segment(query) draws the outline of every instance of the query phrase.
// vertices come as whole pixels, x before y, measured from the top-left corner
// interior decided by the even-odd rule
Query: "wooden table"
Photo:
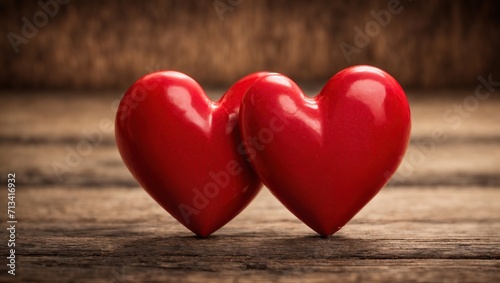
[[[412,142],[405,161],[393,181],[346,226],[332,237],[320,238],[287,211],[265,188],[248,208],[234,220],[207,239],[198,239],[160,208],[136,183],[123,165],[115,147],[112,129],[99,127],[113,118],[115,101],[121,93],[3,93],[0,108],[0,173],[4,189],[0,190],[1,220],[6,228],[7,173],[15,172],[17,188],[16,199],[16,276],[7,275],[7,231],[2,229],[0,282],[62,281],[77,282],[133,282],[137,281],[180,282],[482,282],[500,282],[500,100],[492,98],[482,102],[477,110],[467,112],[458,124],[442,118],[444,113],[473,93],[471,89],[457,93],[410,93],[413,121]],[[90,133],[95,133],[93,147],[58,178],[53,169],[54,164],[66,164],[67,155]],[[441,129],[447,137],[429,142],[436,129]]]

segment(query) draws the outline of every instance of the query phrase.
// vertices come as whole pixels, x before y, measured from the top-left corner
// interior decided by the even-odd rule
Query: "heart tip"
[[[215,231],[216,230],[210,229],[189,229],[199,238],[200,238],[204,239],[210,237]]]
[[[212,231],[192,231],[196,236],[197,237],[203,239],[207,238],[214,232]]]
[[[341,229],[342,227],[342,226],[331,229],[326,229],[328,228],[320,229],[312,229],[317,233],[318,233],[321,238],[327,238],[331,236]]]

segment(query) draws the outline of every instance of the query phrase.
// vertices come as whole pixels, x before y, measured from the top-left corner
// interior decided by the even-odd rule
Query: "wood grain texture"
[[[65,163],[68,147],[75,149],[84,138],[82,132],[99,129],[100,120],[113,118],[112,104],[116,96],[106,94],[75,98],[65,98],[43,94],[23,96],[9,94],[0,106],[0,178],[4,183],[7,172],[16,172],[17,182],[17,276],[7,275],[5,261],[0,259],[0,282],[418,282],[500,282],[500,127],[500,100],[485,102],[456,128],[442,120],[442,112],[463,100],[454,98],[417,98],[410,96],[414,126],[409,153],[419,151],[437,127],[443,128],[448,138],[433,144],[433,152],[424,152],[424,162],[415,162],[409,154],[398,172],[403,180],[391,183],[350,222],[331,238],[321,238],[287,211],[265,188],[243,213],[206,240],[197,238],[158,206],[137,184],[123,165],[114,144],[112,130],[102,133],[102,138],[83,159],[59,180],[50,165],[54,162]],[[4,210],[7,200],[6,190],[0,190],[0,207]],[[7,249],[0,241],[0,255],[4,259]],[[0,213],[0,219],[5,227],[6,213]],[[7,234],[1,233],[1,241],[6,241]]]
[[[16,278],[19,282],[93,280],[100,282],[155,281],[204,282],[212,278],[216,282],[246,282],[263,280],[277,282],[330,282],[337,279],[346,282],[364,281],[433,282],[494,282],[500,280],[500,204],[500,190],[475,188],[465,190],[417,188],[405,189],[386,189],[378,196],[340,232],[326,239],[319,237],[292,215],[265,189],[243,213],[208,239],[197,238],[169,216],[140,188],[70,189],[61,188],[20,188],[18,196],[19,230],[18,269]],[[0,278],[11,279],[3,271]]]

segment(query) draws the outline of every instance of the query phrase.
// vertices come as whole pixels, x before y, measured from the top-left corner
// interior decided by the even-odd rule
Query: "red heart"
[[[256,73],[243,78],[232,86],[218,102],[213,102],[207,98],[201,87],[191,78],[181,73],[170,71],[164,71],[147,75],[135,82],[123,97],[118,109],[115,130],[117,145],[123,160],[132,174],[139,183],[159,204],[181,223],[197,235],[204,237],[209,235],[227,223],[244,209],[259,191],[261,184],[250,165],[236,149],[241,142],[238,124],[240,103],[243,95],[251,84],[267,73]]]
[[[401,161],[408,145],[411,127],[409,106],[403,90],[394,78],[382,70],[368,66],[354,66],[340,72],[329,80],[318,96],[308,99],[293,81],[282,75],[276,74],[263,77],[249,89],[243,99],[240,116],[240,125],[249,159],[262,181],[289,210],[311,228],[323,236],[330,235],[342,228],[357,212],[377,194],[397,168]]]

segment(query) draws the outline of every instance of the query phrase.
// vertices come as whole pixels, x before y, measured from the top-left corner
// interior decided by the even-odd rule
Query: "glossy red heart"
[[[285,76],[276,74],[263,77],[249,89],[243,99],[240,116],[240,125],[249,160],[263,182],[280,201],[295,215],[316,232],[324,236],[330,235],[342,228],[363,206],[369,202],[386,183],[400,164],[409,142],[411,124],[409,106],[404,92],[395,79],[382,70],[368,66],[354,66],[340,72],[330,79],[319,94],[313,98],[306,97],[296,84]]]
[[[237,151],[238,145],[242,143],[238,127],[239,109],[242,97],[249,86],[267,73],[256,73],[243,78],[232,86],[217,103],[209,100],[200,86],[193,79],[179,72],[165,71],[147,75],[135,82],[125,94],[119,106],[116,118],[115,132],[118,149],[127,167],[138,182],[155,200],[177,220],[197,235],[204,237],[209,235],[227,223],[243,210],[255,196],[261,187],[261,183],[245,158]]]

